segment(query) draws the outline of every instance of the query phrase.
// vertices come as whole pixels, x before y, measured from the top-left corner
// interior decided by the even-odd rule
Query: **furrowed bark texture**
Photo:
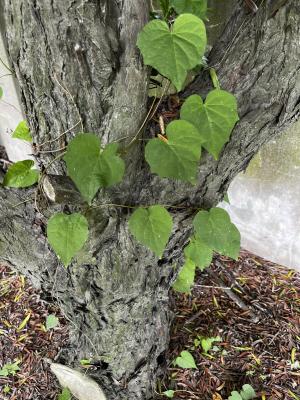
[[[145,400],[153,397],[157,366],[167,345],[170,316],[168,305],[168,291],[174,277],[171,265],[181,261],[182,249],[188,238],[191,215],[188,210],[173,212],[174,230],[163,259],[158,262],[153,254],[137,243],[129,234],[127,226],[128,211],[120,208],[105,207],[89,211],[90,240],[71,267],[66,270],[59,264],[48,246],[45,236],[46,217],[62,206],[54,205],[43,209],[45,216],[38,214],[31,203],[12,207],[32,192],[0,189],[0,258],[31,277],[34,283],[56,299],[69,319],[72,330],[71,346],[66,354],[66,360],[90,357],[102,361],[102,367],[97,375],[108,399]],[[98,133],[104,143],[122,139],[126,145],[133,138],[145,116],[147,93],[147,74],[135,45],[137,34],[148,19],[147,1],[115,0],[34,0],[5,0],[4,10],[8,51],[20,85],[24,108],[37,144],[58,138],[57,142],[46,143],[42,150],[63,148],[71,137],[82,130]],[[281,3],[265,0],[256,15],[247,13],[242,4],[238,6],[220,39],[209,57],[210,64],[216,67],[222,87],[234,93],[238,99],[241,119],[217,163],[209,155],[204,155],[199,174],[199,184],[195,187],[152,176],[143,159],[142,142],[137,142],[126,155],[127,171],[125,182],[104,194],[99,195],[98,202],[129,204],[190,204],[207,207],[215,206],[223,196],[235,175],[244,169],[262,144],[269,140],[299,118],[300,80],[300,5],[298,0],[289,0]],[[191,93],[206,93],[210,84],[204,73],[189,87],[184,95]],[[44,167],[55,157],[49,153],[37,153],[37,159]],[[60,175],[64,170],[63,162],[55,162],[46,171]]]

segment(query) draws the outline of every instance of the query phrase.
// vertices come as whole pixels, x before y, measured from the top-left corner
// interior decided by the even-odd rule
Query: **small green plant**
[[[82,366],[87,366],[91,365],[91,361],[93,360],[90,359],[82,359],[81,358],[80,363]]]
[[[59,393],[58,400],[71,400],[72,396],[71,393],[68,388],[64,388],[61,393],[60,395]]]
[[[256,398],[256,394],[252,386],[248,384],[244,384],[246,385],[243,385],[242,389],[240,392],[234,391],[232,392],[230,398],[229,396],[228,400],[251,400]]]
[[[212,350],[214,346],[213,346],[215,342],[219,342],[223,339],[219,336],[215,337],[204,338],[200,336],[198,336],[194,341],[194,345],[196,348],[199,347],[200,344],[202,348],[204,353],[206,354],[211,350]]]
[[[7,385],[5,385],[3,389],[3,393],[7,394],[11,391],[11,387]]]
[[[47,331],[53,329],[58,326],[59,322],[58,318],[55,315],[51,314],[47,316],[46,321],[45,327]]]
[[[18,360],[13,363],[8,363],[3,366],[1,370],[0,368],[0,376],[2,376],[6,377],[10,375],[14,376],[20,369],[19,365],[21,361],[19,360]]]
[[[175,391],[173,390],[168,390],[164,392],[161,393],[168,398],[173,398],[175,393]]]
[[[190,352],[186,351],[182,351],[179,356],[175,359],[174,364],[180,367],[181,368],[186,368],[197,369],[197,367],[194,358]]]

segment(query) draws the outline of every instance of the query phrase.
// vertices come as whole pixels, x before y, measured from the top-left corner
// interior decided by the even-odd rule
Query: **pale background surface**
[[[238,227],[242,235],[242,243],[243,247],[274,262],[300,270],[300,121],[279,138],[267,144],[251,162],[245,174],[240,174],[232,183],[228,193],[231,205],[221,203],[229,212],[233,221]]]
[[[23,141],[16,139],[12,139],[11,135],[20,121],[24,119],[22,114],[18,97],[15,87],[15,83],[11,75],[5,76],[10,73],[0,61],[0,86],[2,87],[4,94],[0,104],[0,144],[4,145],[11,161],[17,161],[32,158],[27,155],[32,153],[30,145]],[[0,34],[0,56],[6,65],[8,65],[8,61],[6,57],[3,41]]]

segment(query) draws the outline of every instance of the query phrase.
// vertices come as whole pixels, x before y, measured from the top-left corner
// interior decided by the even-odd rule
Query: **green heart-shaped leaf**
[[[49,219],[47,227],[47,234],[48,240],[51,246],[64,265],[68,266],[73,258],[81,249],[87,240],[88,238],[88,223],[85,217],[78,213],[67,215],[63,213],[57,213]]]
[[[240,234],[236,226],[232,223],[228,214],[226,211],[220,208],[213,208],[209,211],[199,211],[194,219],[193,223],[197,237],[210,248],[222,254],[230,257],[237,260],[240,250]]]
[[[133,213],[129,220],[129,227],[130,231],[135,237],[139,241],[150,249],[159,257],[161,257],[171,234],[173,224],[171,216],[164,207],[156,205],[148,208],[139,208]]]
[[[194,262],[188,258],[185,262],[185,263],[180,271],[176,281],[175,282],[172,287],[176,291],[183,293],[189,293],[191,292],[191,288],[194,283],[195,275],[195,270],[196,266]]]
[[[200,63],[205,51],[207,40],[205,26],[202,20],[191,14],[183,14],[177,18],[171,30],[166,22],[158,20],[154,20],[147,24],[139,35],[137,44],[143,56],[145,64],[154,67],[161,74],[170,79],[179,92],[181,90],[185,81],[188,71]]]
[[[177,14],[190,13],[195,15],[202,19],[206,19],[207,7],[207,0],[171,0],[170,5],[174,8],[177,13]]]
[[[194,358],[190,352],[186,351],[182,351],[180,354],[180,356],[176,358],[175,362],[176,364],[177,365],[182,368],[188,368],[197,369]]]
[[[201,154],[201,146],[203,140],[194,126],[186,121],[177,120],[170,123],[167,127],[167,140],[163,140],[159,138],[151,139],[146,146],[145,151],[145,157],[151,168],[151,173],[156,173],[161,177],[165,177],[177,179],[190,182],[195,185],[197,178],[197,174],[198,166]]]
[[[48,331],[52,329],[53,329],[59,325],[59,320],[55,315],[51,314],[47,316],[46,321],[46,330]]]
[[[107,145],[103,151],[101,148],[100,138],[92,134],[80,134],[69,143],[67,152],[64,158],[67,165],[68,173],[86,201],[90,204],[100,187],[108,187],[118,183],[122,180],[125,169],[124,161],[117,155],[118,145],[115,143]]]
[[[256,394],[252,386],[248,384],[244,384],[240,393],[243,399],[244,400],[251,400],[256,398]]]
[[[213,347],[213,345],[215,342],[219,342],[223,339],[219,336],[215,337],[203,338],[201,340],[201,346],[203,350],[204,353],[208,353]]]
[[[223,90],[215,89],[208,94],[204,103],[199,95],[191,95],[184,103],[181,109],[181,118],[191,123],[196,126],[201,136],[205,138],[204,148],[209,152],[217,159],[221,150],[226,142],[227,142],[234,127],[239,118],[237,111],[237,102],[235,97],[231,94]]]
[[[26,121],[21,121],[16,128],[12,135],[12,137],[30,142],[32,141],[32,137],[27,123]]]
[[[164,392],[161,393],[164,395],[169,398],[173,398],[174,397],[175,391],[173,390],[168,390]]]
[[[192,238],[188,246],[185,248],[184,253],[186,257],[187,258],[193,261],[196,265],[198,267],[202,270],[209,266],[212,260],[213,254],[213,250],[204,243],[199,239],[199,238],[196,237]]]
[[[16,188],[23,188],[31,186],[38,182],[39,176],[39,171],[35,169],[32,169],[34,165],[34,160],[25,160],[17,162],[9,167],[7,172],[4,178],[3,185],[6,186]]]
[[[237,391],[233,391],[232,393],[231,391],[231,396],[227,399],[230,400],[243,400],[239,393]]]

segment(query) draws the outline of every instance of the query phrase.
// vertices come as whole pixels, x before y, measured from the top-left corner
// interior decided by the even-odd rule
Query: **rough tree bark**
[[[42,209],[44,215],[40,215],[31,202],[13,207],[33,191],[17,191],[0,188],[0,258],[30,277],[35,285],[58,301],[70,322],[72,332],[71,343],[64,356],[67,362],[90,357],[103,361],[97,377],[109,399],[152,399],[157,368],[168,341],[168,331],[171,318],[168,305],[168,292],[174,277],[173,264],[181,261],[182,248],[188,238],[191,215],[188,209],[181,211],[172,209],[175,225],[170,242],[162,260],[158,261],[151,253],[130,237],[127,226],[128,211],[120,208],[104,207],[90,211],[88,216],[91,229],[89,242],[71,267],[66,269],[59,265],[45,238],[45,217],[64,206],[55,204]],[[42,150],[62,149],[69,140],[81,130],[97,133],[105,143],[123,138],[122,144],[129,143],[145,117],[147,97],[147,71],[135,46],[137,34],[148,19],[148,0],[4,0],[7,46],[10,58],[21,88],[22,101],[36,144],[57,138],[63,131],[70,130],[55,142],[46,144]],[[217,163],[207,153],[203,158],[196,187],[151,176],[143,158],[143,142],[134,145],[126,156],[127,172],[125,182],[106,193],[101,193],[97,201],[101,203],[134,204],[180,204],[208,207],[215,206],[223,196],[235,175],[244,169],[261,146],[299,118],[300,110],[300,5],[298,0],[280,1],[264,0],[255,16],[247,12],[242,2],[238,3],[225,30],[209,56],[209,63],[216,67],[222,86],[237,96],[241,119]],[[206,92],[210,83],[204,72],[190,86],[183,95]],[[38,152],[36,158],[40,165],[45,167],[57,154]],[[61,174],[65,173],[62,161],[57,161],[47,169],[48,173]]]

